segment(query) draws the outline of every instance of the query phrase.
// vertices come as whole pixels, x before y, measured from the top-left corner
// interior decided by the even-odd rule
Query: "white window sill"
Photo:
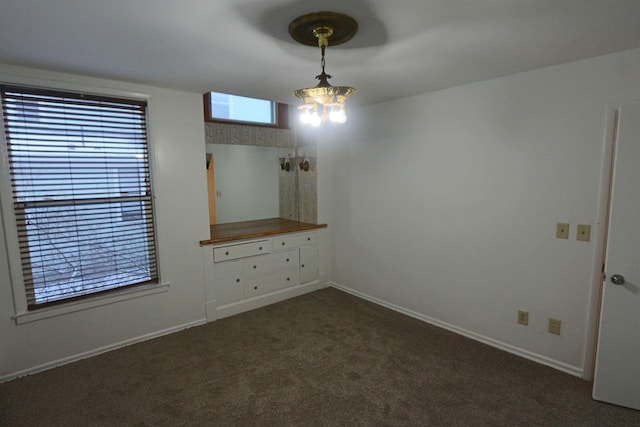
[[[141,286],[129,289],[125,289],[111,293],[97,296],[92,298],[68,303],[61,305],[29,312],[19,313],[12,317],[15,321],[16,325],[24,324],[49,318],[68,314],[110,304],[116,303],[122,301],[168,292],[170,283],[162,283],[160,284],[153,284]]]

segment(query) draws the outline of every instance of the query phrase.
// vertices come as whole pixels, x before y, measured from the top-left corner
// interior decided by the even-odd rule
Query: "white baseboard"
[[[101,354],[110,351],[140,342],[166,335],[185,329],[205,324],[207,320],[203,319],[143,335],[91,350],[56,360],[20,371],[8,374],[0,377],[0,383],[4,382],[27,375],[35,374],[55,367],[65,365],[83,359]]]
[[[301,285],[236,303],[226,305],[217,308],[217,319],[222,318],[278,302],[330,286],[376,304],[480,342],[561,371],[580,378],[582,377],[582,369],[511,345],[467,330],[419,313],[404,308],[370,296],[333,282],[325,283],[317,281]],[[197,321],[191,322],[119,342],[60,359],[0,377],[0,383],[24,376],[33,374],[107,352],[133,344],[166,335],[206,323],[206,318]]]
[[[291,287],[267,294],[217,307],[216,312],[216,318],[220,319],[258,308],[285,300],[311,292],[325,287],[328,285],[317,280],[315,281]]]
[[[583,372],[582,368],[576,367],[514,346],[459,327],[402,307],[396,305],[365,294],[334,282],[329,282],[328,285],[335,288],[353,295],[376,304],[436,326],[499,349],[561,371],[576,377],[582,378]]]

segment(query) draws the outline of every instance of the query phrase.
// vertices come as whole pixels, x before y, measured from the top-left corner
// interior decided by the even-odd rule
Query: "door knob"
[[[618,285],[624,285],[625,281],[625,277],[619,274],[615,274],[611,276],[610,280],[613,284]]]

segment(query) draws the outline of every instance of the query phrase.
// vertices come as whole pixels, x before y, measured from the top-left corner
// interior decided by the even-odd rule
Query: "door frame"
[[[594,251],[592,264],[591,287],[587,316],[587,320],[585,332],[585,347],[583,353],[583,368],[582,379],[593,382],[594,376],[602,297],[604,268],[606,257],[606,251],[609,223],[609,215],[612,190],[619,109],[624,103],[619,104],[607,105],[605,111],[605,122],[603,134],[602,159],[600,171],[600,186],[598,194],[596,221],[596,231],[594,241]]]

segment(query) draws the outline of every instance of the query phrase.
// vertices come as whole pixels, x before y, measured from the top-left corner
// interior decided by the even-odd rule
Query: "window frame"
[[[283,129],[289,129],[289,106],[286,104],[274,102],[276,118],[274,124],[251,122],[216,118],[212,116],[211,105],[211,92],[203,93],[204,115],[204,121],[210,123],[235,124],[246,126],[252,126],[268,128]]]
[[[161,280],[159,237],[156,224],[158,216],[153,188],[154,184],[153,172],[156,156],[150,135],[149,118],[149,95],[119,90],[60,81],[50,81],[0,74],[0,85],[36,90],[82,94],[96,98],[115,98],[123,101],[142,102],[146,103],[145,114],[147,159],[146,164],[148,171],[152,212],[153,240],[155,247],[155,258],[156,270],[155,279],[144,283],[125,285],[76,297],[72,297],[29,308],[20,252],[20,247],[11,180],[12,175],[9,169],[10,164],[8,143],[5,131],[5,123],[0,124],[0,161],[3,167],[0,173],[0,204],[1,224],[0,235],[4,235],[6,246],[6,259],[8,263],[15,313],[12,317],[17,325],[120,301],[163,292],[167,292],[170,284]]]

